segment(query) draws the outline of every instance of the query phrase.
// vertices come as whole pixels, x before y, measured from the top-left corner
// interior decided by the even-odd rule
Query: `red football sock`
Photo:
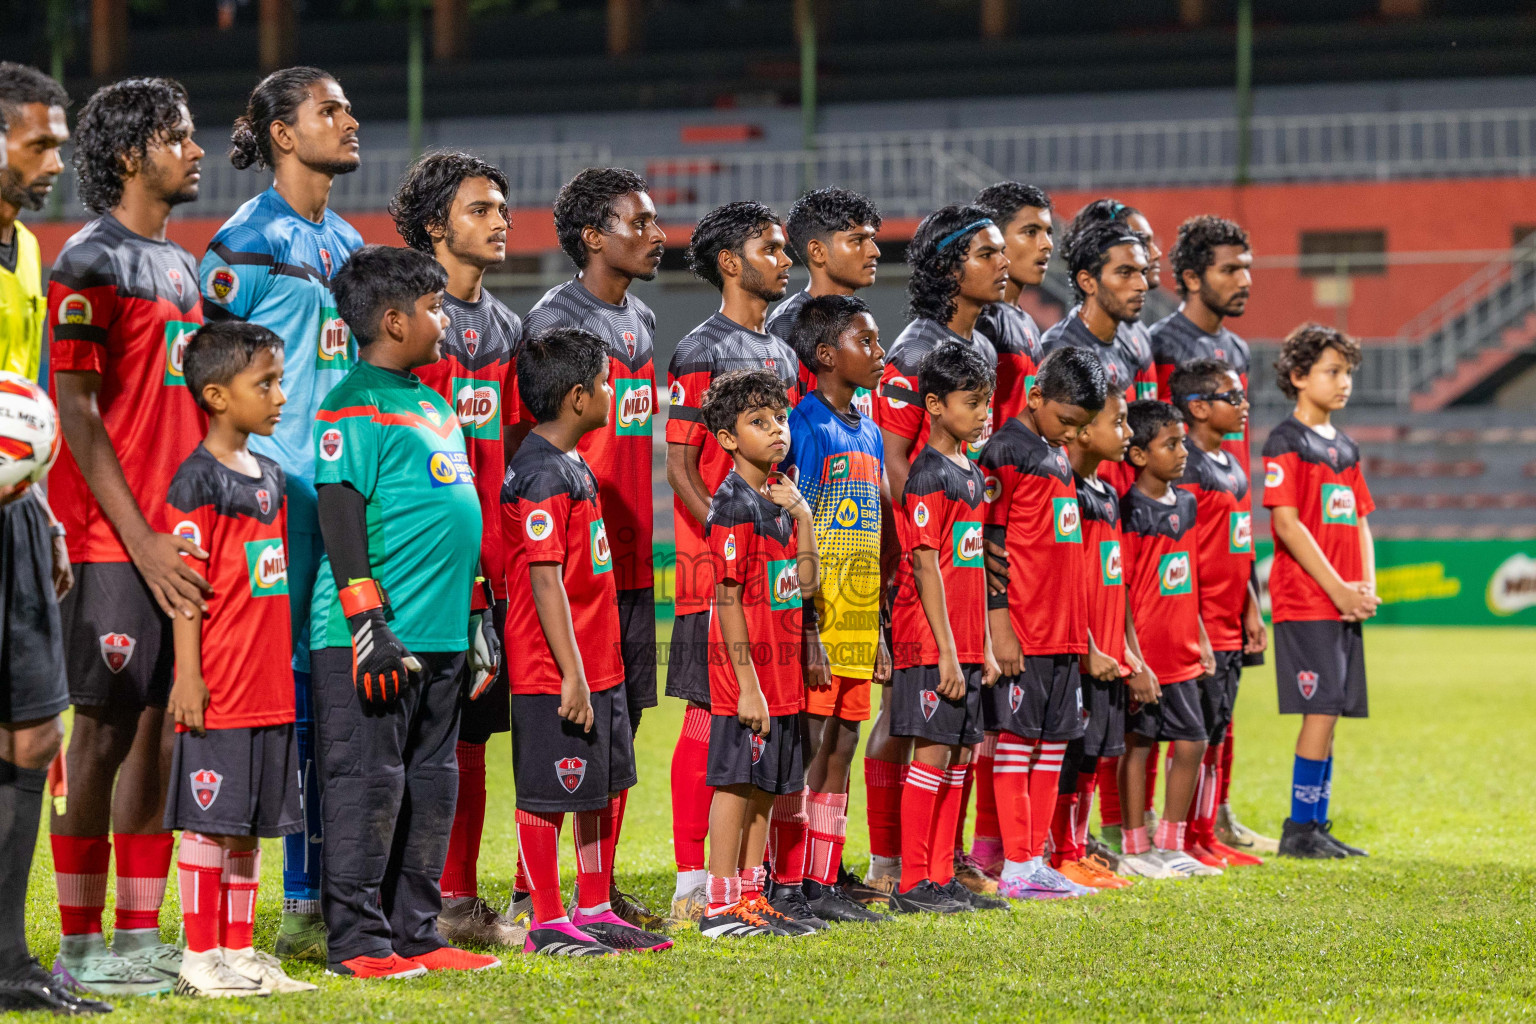
[[[1029,764],[1034,747],[1032,742],[1011,733],[999,733],[993,769],[993,778],[999,824],[1005,860],[1012,862],[1023,862],[1030,859],[1031,809],[1029,786]]]
[[[929,871],[931,879],[939,886],[947,884],[954,876],[954,852],[959,847],[948,842],[950,837],[959,835],[957,822],[963,815],[965,796],[969,789],[970,763],[950,765],[944,776],[944,784],[939,794],[933,830],[929,843]]]
[[[617,802],[614,814],[613,837],[615,847],[622,830],[623,822],[627,804],[628,790],[621,790],[616,797]]]
[[[901,807],[903,794],[902,781],[908,767],[903,764],[866,757],[864,761],[870,851],[872,855],[894,859],[902,855]]]
[[[1144,809],[1145,813],[1151,813],[1154,809],[1154,799],[1159,767],[1159,757],[1161,744],[1153,741],[1149,751],[1146,769],[1146,805]],[[1168,747],[1169,755],[1171,757],[1172,747]]]
[[[760,864],[739,868],[740,892],[740,898],[749,902],[764,892],[767,879],[766,869]]]
[[[54,833],[49,837],[53,856],[62,935],[101,933],[111,849],[111,844],[107,835],[85,836],[70,836]]]
[[[116,875],[116,901],[115,928],[131,930],[157,929],[174,847],[174,835],[170,832],[159,832],[146,835],[114,833],[113,840]]]
[[[929,859],[930,847],[940,790],[944,783],[945,773],[943,769],[913,761],[909,766],[906,781],[901,790],[901,890],[906,891],[930,876]]]
[[[1098,783],[1097,765],[1094,770],[1080,770],[1077,783],[1077,794],[1078,800],[1073,821],[1073,845],[1077,858],[1086,857],[1090,815],[1093,803],[1094,792]]]
[[[808,825],[808,841],[805,862],[805,876],[825,885],[836,884],[846,838],[848,794],[839,793],[820,793],[808,791],[807,809]]]
[[[962,787],[958,796],[958,808],[955,825],[954,838],[952,849],[957,851],[966,849],[965,832],[967,813],[973,787],[974,777],[973,761],[966,762]],[[979,748],[978,744],[972,751],[973,757]]]
[[[514,815],[517,829],[519,860],[530,886],[534,920],[541,923],[557,922],[567,918],[561,894],[558,859],[558,838],[564,817],[563,813],[544,814],[517,810]]]
[[[711,912],[721,910],[738,902],[741,897],[741,879],[738,874],[722,878],[711,874],[707,877],[706,888],[708,908]]]
[[[610,798],[609,810],[612,819],[611,827],[602,834],[602,855],[607,866],[610,896],[614,887],[613,878],[616,867],[616,848],[627,802],[627,789]]]
[[[1149,852],[1151,845],[1146,833],[1146,826],[1132,828],[1126,827],[1123,833],[1123,852],[1127,855],[1139,854]]]
[[[975,758],[972,773],[976,794],[976,818],[974,836],[976,840],[1000,840],[1000,832],[993,774],[998,737],[996,733],[988,733]]]
[[[674,752],[671,767],[671,778],[674,854],[678,871],[702,870],[706,867],[705,848],[713,790],[705,781],[708,761],[708,744],[711,714],[705,709],[690,704],[685,711],[683,724]]]
[[[779,884],[795,886],[803,882],[806,851],[808,817],[805,806],[805,789],[798,792],[777,796],[771,809],[769,830],[768,855],[774,881]]]
[[[254,911],[260,880],[260,847],[250,851],[224,853],[220,886],[224,911],[220,924],[219,945],[227,949],[240,950],[253,947]]]
[[[1076,791],[1072,793],[1057,795],[1049,830],[1051,850],[1050,862],[1053,867],[1058,867],[1063,863],[1078,859],[1082,855],[1075,852],[1074,826],[1079,806],[1079,797]]]
[[[1154,844],[1158,849],[1169,850],[1183,850],[1186,827],[1185,822],[1173,822],[1161,817],[1156,825]]]
[[[1060,775],[1067,743],[1057,742],[1041,742],[1038,747],[1035,761],[1030,768],[1028,779],[1028,800],[1030,808],[1030,857],[1039,857],[1044,855],[1057,800]]]
[[[1106,757],[1099,760],[1096,774],[1101,798],[1100,811],[1101,827],[1121,826],[1123,821],[1118,782],[1119,757]]]
[[[1220,785],[1217,801],[1219,805],[1229,804],[1230,787],[1233,764],[1233,750],[1235,722],[1229,724],[1222,747],[1222,755],[1220,765]]]
[[[1213,747],[1208,746],[1199,769],[1196,791],[1187,814],[1187,838],[1190,843],[1200,843],[1208,846],[1215,841],[1214,828],[1220,777],[1221,748],[1224,744]]]
[[[221,879],[223,870],[224,852],[218,843],[196,832],[183,831],[177,861],[178,882],[187,950],[200,953],[210,951],[220,946],[221,916]]]
[[[611,799],[604,807],[595,810],[575,812],[573,834],[576,849],[578,898],[580,908],[585,911],[592,910],[609,902],[612,874],[613,828],[617,799]]]
[[[477,896],[477,864],[485,817],[486,801],[485,744],[473,744],[460,741],[456,745],[458,769],[458,793],[440,885],[440,894],[445,899]]]

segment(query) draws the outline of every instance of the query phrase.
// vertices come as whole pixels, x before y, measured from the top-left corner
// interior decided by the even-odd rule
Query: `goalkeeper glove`
[[[387,625],[384,612],[385,602],[377,582],[366,578],[355,582],[340,591],[340,603],[347,620],[352,641],[354,685],[364,702],[388,702],[397,698],[411,671],[420,671],[421,666]]]
[[[469,621],[469,646],[467,658],[471,676],[470,699],[478,699],[496,678],[502,654],[500,641],[495,631],[491,605],[492,597],[488,582],[482,577],[477,577],[472,598],[472,610]]]

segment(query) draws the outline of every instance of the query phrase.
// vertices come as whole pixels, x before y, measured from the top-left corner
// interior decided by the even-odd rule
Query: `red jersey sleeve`
[[[55,371],[87,371],[103,373],[106,367],[108,329],[114,317],[117,294],[115,284],[108,276],[87,269],[84,273],[56,274],[49,283],[47,316],[51,331],[49,362]]]
[[[569,494],[558,493],[537,503],[520,497],[518,503],[525,548],[529,563],[564,563],[568,545],[567,535],[571,512]],[[516,528],[514,518],[504,521],[508,529]]]
[[[191,541],[208,553],[214,549],[216,526],[219,518],[211,501],[199,504],[197,508],[183,509],[170,502],[165,504],[165,519],[171,534]],[[184,551],[180,556],[187,565],[206,578],[208,577],[208,559],[199,559]]]
[[[887,363],[882,374],[878,397],[874,404],[874,419],[879,427],[896,435],[917,440],[928,415],[918,394],[915,374],[905,374],[893,363]]]
[[[717,582],[729,582],[741,585],[746,583],[749,575],[747,565],[753,531],[751,523],[737,523],[728,525],[710,524],[707,542],[714,561]]]
[[[668,379],[670,405],[666,429],[666,442],[699,446],[703,446],[709,434],[701,412],[702,400],[712,380],[712,366],[702,357],[677,357],[669,368]]]
[[[945,542],[942,536],[944,525],[943,503],[946,497],[942,491],[926,494],[912,494],[910,487],[903,497],[903,520],[905,524],[905,547],[910,549],[923,548],[938,550],[944,546]]]
[[[1294,452],[1284,452],[1276,455],[1266,455],[1264,461],[1265,477],[1264,481],[1263,504],[1264,508],[1291,507],[1300,508],[1298,488],[1302,477],[1300,456]]]
[[[1156,397],[1160,400],[1166,402],[1172,402],[1170,384],[1171,377],[1177,368],[1177,364],[1171,361],[1165,362],[1159,361],[1154,363],[1153,370],[1156,380],[1157,392]],[[1158,357],[1163,355],[1159,352]]]
[[[1374,503],[1363,473],[1358,463],[1349,470],[1351,487],[1354,492],[1357,508],[1357,515],[1366,517],[1374,511]]]

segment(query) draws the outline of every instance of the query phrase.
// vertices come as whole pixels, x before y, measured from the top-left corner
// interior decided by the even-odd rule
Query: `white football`
[[[61,444],[56,409],[49,397],[36,383],[17,373],[0,371],[0,487],[26,486],[44,479],[56,459]]]

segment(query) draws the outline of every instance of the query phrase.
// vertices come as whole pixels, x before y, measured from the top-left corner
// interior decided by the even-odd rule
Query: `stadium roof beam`
[[[262,72],[270,72],[293,64],[296,23],[296,14],[293,0],[260,0],[258,15],[258,56]]]
[[[606,35],[606,48],[609,56],[621,56],[633,52],[638,46],[643,10],[640,0],[607,0]]]
[[[432,7],[432,59],[439,62],[454,60],[463,56],[467,32],[468,10],[467,0],[434,0]]]
[[[91,15],[90,56],[92,77],[107,78],[119,75],[126,68],[128,25],[128,0],[91,0]]]

